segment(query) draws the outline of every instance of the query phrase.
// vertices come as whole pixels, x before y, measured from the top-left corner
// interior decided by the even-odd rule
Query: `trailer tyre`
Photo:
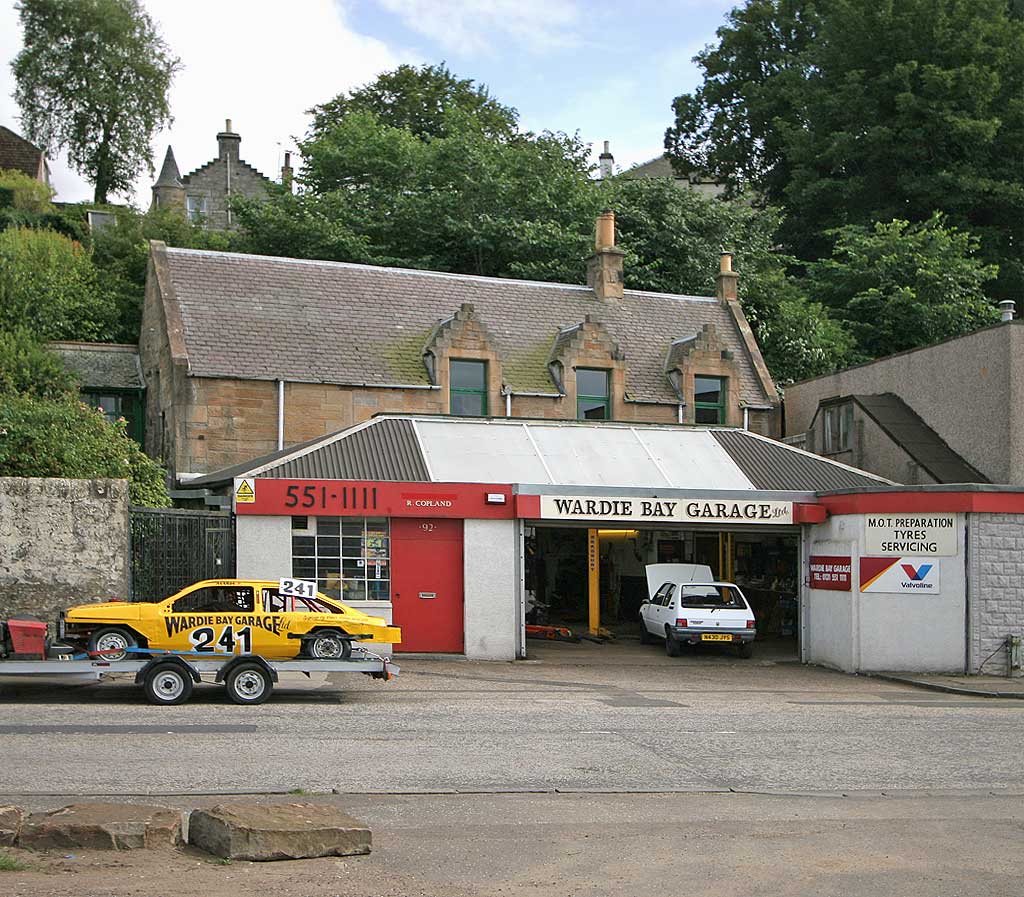
[[[314,632],[306,642],[306,651],[311,658],[325,660],[345,660],[351,656],[351,641],[343,636],[339,632],[331,630]]]
[[[121,627],[106,627],[96,630],[90,637],[88,643],[88,652],[108,652],[101,655],[102,659],[113,662],[118,662],[126,659],[131,655],[127,648],[134,648],[138,646],[138,641],[133,633]]]
[[[144,684],[145,695],[150,703],[158,705],[175,705],[182,704],[188,701],[193,691],[193,681],[187,669],[178,663],[162,663],[154,666],[147,674]]]
[[[229,698],[232,702],[242,705],[256,705],[264,703],[270,696],[273,688],[273,683],[270,675],[262,665],[255,663],[242,663],[232,668],[226,679],[226,687]]]

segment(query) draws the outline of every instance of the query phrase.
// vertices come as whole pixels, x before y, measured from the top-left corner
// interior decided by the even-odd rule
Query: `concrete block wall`
[[[1008,634],[1024,637],[1024,521],[1019,514],[971,514],[968,521],[969,654],[969,668],[972,673],[1004,675],[1008,672],[1008,653],[1002,648]]]
[[[60,611],[74,604],[128,598],[129,510],[127,481],[106,479],[84,480],[53,478],[0,478],[0,617],[31,615],[52,623]]]

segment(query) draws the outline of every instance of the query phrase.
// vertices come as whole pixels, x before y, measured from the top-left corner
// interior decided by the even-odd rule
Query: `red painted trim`
[[[820,502],[831,515],[874,513],[954,513],[959,512],[1024,514],[1024,492],[908,492],[856,493],[821,497]]]
[[[364,516],[511,519],[515,514],[512,492],[509,485],[332,480],[254,478],[255,502],[234,502],[237,515],[288,516]],[[487,494],[502,494],[505,499],[504,504],[487,504]]]
[[[828,511],[823,505],[807,503],[794,503],[793,510],[793,515],[794,523],[800,524],[823,523],[827,519]]]
[[[540,518],[540,513],[541,501],[539,495],[516,495],[515,514],[518,519],[535,519]]]

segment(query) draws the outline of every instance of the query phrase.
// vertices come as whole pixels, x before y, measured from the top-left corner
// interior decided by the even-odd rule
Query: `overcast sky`
[[[713,38],[733,0],[642,0],[588,3],[581,0],[178,0],[142,0],[184,67],[172,87],[173,126],[153,139],[154,159],[157,169],[170,142],[183,175],[216,156],[216,135],[229,117],[242,138],[241,157],[270,177],[278,177],[282,156],[307,129],[307,109],[404,62],[415,64],[445,62],[454,73],[485,83],[499,100],[518,109],[525,128],[576,131],[599,152],[601,140],[610,140],[617,164],[624,167],[659,155],[665,128],[671,123],[671,101],[676,95],[693,89],[699,78],[691,57]],[[0,0],[0,123],[20,132],[10,66],[22,43],[14,0]],[[62,201],[91,199],[92,188],[58,159],[50,161],[54,184]],[[148,207],[151,178],[147,172],[139,180],[134,202]]]

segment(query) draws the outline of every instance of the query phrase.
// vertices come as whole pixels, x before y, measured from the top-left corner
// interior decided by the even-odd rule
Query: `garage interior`
[[[799,655],[799,527],[721,529],[696,527],[602,526],[594,531],[584,526],[554,526],[537,523],[524,528],[524,550],[527,623],[567,627],[575,633],[586,633],[591,624],[589,596],[589,538],[596,532],[598,558],[599,626],[617,637],[637,636],[639,608],[647,593],[645,565],[655,563],[696,563],[709,565],[716,579],[738,584],[757,618],[758,646],[776,656]]]

